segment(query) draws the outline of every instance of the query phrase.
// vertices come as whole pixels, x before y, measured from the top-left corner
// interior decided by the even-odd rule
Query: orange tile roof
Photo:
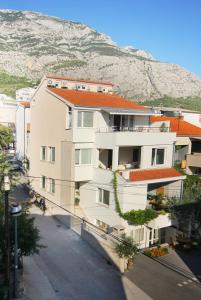
[[[26,108],[30,108],[30,102],[20,102],[20,105],[24,106]]]
[[[84,79],[72,78],[58,75],[52,74],[48,74],[46,77],[50,79],[52,78],[53,79],[58,79],[63,80],[74,81],[86,83],[98,84],[102,85],[101,84],[105,85],[114,86],[114,84],[109,82],[103,82]]]
[[[129,179],[132,181],[144,181],[148,180],[161,179],[174,177],[178,177],[183,176],[182,174],[175,169],[173,168],[165,168],[161,169],[153,169],[147,170],[131,171],[129,175]]]
[[[120,108],[125,109],[129,109],[148,110],[145,107],[129,100],[123,98],[117,95],[113,94],[109,94],[90,92],[84,91],[70,90],[58,88],[50,88],[49,86],[48,90],[61,97],[65,100],[68,101],[76,106],[98,107]]]
[[[175,117],[157,116],[151,116],[150,120],[152,123],[157,122],[170,121],[170,125],[171,131],[176,132],[177,135],[180,136],[201,136],[201,128],[198,127],[194,125],[183,120],[183,118],[179,117]]]

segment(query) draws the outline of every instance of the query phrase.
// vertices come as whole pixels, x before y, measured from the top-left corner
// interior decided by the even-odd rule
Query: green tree
[[[22,213],[18,218],[18,246],[22,255],[27,256],[31,255],[35,253],[39,253],[40,248],[43,247],[39,242],[40,241],[40,237],[39,230],[34,224],[34,218],[29,215],[28,209],[25,206],[22,211]],[[5,253],[4,226],[4,207],[1,200],[0,207],[0,234],[1,238],[0,249],[0,256],[4,257]],[[11,236],[10,244],[11,252],[15,251],[14,250],[14,217],[10,217],[10,238]]]
[[[13,137],[11,129],[0,124],[0,150],[2,150],[9,146],[9,144],[13,142]]]

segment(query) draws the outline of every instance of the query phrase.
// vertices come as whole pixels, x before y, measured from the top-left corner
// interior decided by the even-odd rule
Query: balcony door
[[[138,148],[134,148],[133,151],[133,161],[134,165],[138,168],[140,167],[141,153],[141,147],[136,147]]]
[[[113,118],[114,122],[113,120],[114,131],[120,131],[121,127],[121,115],[114,115],[114,120]]]

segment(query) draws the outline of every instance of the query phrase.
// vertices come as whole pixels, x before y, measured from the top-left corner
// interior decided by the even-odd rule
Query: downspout
[[[25,129],[26,131],[25,126],[25,113],[26,107],[24,107],[24,165],[25,163]]]

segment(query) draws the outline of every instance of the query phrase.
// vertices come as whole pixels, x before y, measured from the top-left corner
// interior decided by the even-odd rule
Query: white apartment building
[[[162,194],[168,197],[180,197],[183,176],[173,168],[173,146],[176,140],[176,134],[168,131],[162,132],[160,126],[156,127],[151,126],[150,118],[155,112],[142,106],[118,96],[112,93],[112,84],[107,91],[101,92],[96,87],[102,87],[102,83],[96,82],[90,82],[92,91],[76,90],[56,85],[50,84],[50,77],[44,77],[32,100],[31,107],[30,163],[30,174],[33,179],[31,183],[35,191],[50,200],[64,207],[73,211],[75,198],[81,199],[79,205],[85,218],[96,225],[116,233],[124,231],[133,237],[140,247],[146,247],[158,241],[166,242],[171,231],[171,221],[168,214],[162,214],[148,224],[140,226],[134,226],[130,225],[118,215],[115,209],[115,202],[113,184],[113,171],[119,170],[117,175],[118,185],[118,194],[121,208],[123,212],[142,209],[150,207],[148,196],[149,192],[153,195]]]
[[[30,102],[33,95],[36,90],[35,88],[27,87],[25,88],[23,88],[16,90],[16,100],[18,103],[21,102]]]
[[[16,155],[19,160],[25,161],[30,158],[29,157],[29,152],[30,150],[29,145],[30,125],[30,102],[19,102],[16,111]]]
[[[10,127],[14,130],[15,129],[16,113],[16,108],[17,104],[15,100],[11,97],[4,94],[0,94],[0,123],[3,125]]]

